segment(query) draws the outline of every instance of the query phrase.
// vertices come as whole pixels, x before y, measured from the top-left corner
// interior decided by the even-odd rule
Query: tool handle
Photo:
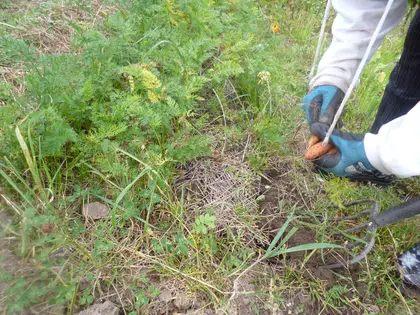
[[[373,218],[371,222],[375,223],[377,226],[381,227],[401,221],[412,217],[420,214],[420,198],[416,198],[397,205],[385,211],[380,213]]]

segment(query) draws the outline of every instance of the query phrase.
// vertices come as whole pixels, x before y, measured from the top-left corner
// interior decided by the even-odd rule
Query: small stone
[[[110,210],[108,206],[108,205],[98,202],[95,202],[84,205],[83,210],[83,215],[87,218],[89,218],[95,220],[101,219],[109,215]]]
[[[171,291],[167,289],[163,289],[160,294],[159,296],[159,300],[166,303],[174,299],[172,296],[172,292]]]
[[[367,308],[368,312],[369,310],[369,314],[379,314],[380,312],[380,308],[378,306],[374,305],[371,305],[367,306]]]
[[[247,306],[251,304],[251,302],[249,298],[245,297],[241,299],[243,300],[242,301],[243,305]]]
[[[191,307],[193,303],[193,299],[187,296],[186,294],[182,293],[178,295],[177,295],[174,301],[175,306],[180,310],[184,310],[183,311],[188,309],[191,308]]]
[[[95,304],[83,311],[76,314],[77,315],[118,315],[119,313],[119,309],[116,305],[109,301],[107,301],[101,304]]]
[[[265,195],[261,195],[257,197],[256,200],[257,201],[264,201],[266,199]]]

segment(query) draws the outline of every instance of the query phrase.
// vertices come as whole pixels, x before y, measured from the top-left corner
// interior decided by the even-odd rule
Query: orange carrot
[[[311,135],[308,141],[308,145],[307,147],[309,148],[316,144],[316,143],[320,142],[320,138],[316,137],[318,136]]]
[[[322,142],[319,142],[309,148],[308,149],[304,156],[305,159],[308,160],[313,160],[325,154],[330,150],[334,148],[334,145],[330,143],[329,143],[325,146],[323,146]]]

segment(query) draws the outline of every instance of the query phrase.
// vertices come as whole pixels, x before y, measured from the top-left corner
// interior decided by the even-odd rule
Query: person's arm
[[[346,92],[350,84],[356,70],[365,52],[376,27],[380,20],[387,4],[388,0],[333,0],[332,3],[337,13],[332,28],[333,39],[329,47],[323,56],[318,66],[318,71],[315,77],[310,81],[310,87],[322,85],[332,85],[337,87]],[[405,15],[407,6],[407,0],[394,0],[383,27],[372,49],[371,55],[376,51],[381,44],[385,35],[398,25]]]
[[[408,177],[420,175],[420,101],[414,108],[405,115],[398,118],[382,126],[377,135],[366,133],[365,140],[365,149],[368,160],[378,170],[386,174],[393,174],[399,177]]]

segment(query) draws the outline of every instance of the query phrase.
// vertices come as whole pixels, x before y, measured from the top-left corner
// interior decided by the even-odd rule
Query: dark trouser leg
[[[420,9],[418,9],[411,23],[406,37],[402,54],[399,61],[393,70],[390,76],[389,82],[386,88],[373,125],[370,132],[376,134],[382,125],[394,119],[404,115],[416,105],[420,100]]]
[[[405,281],[416,286],[420,287],[420,244],[419,244],[408,250],[398,257],[399,262]]]

